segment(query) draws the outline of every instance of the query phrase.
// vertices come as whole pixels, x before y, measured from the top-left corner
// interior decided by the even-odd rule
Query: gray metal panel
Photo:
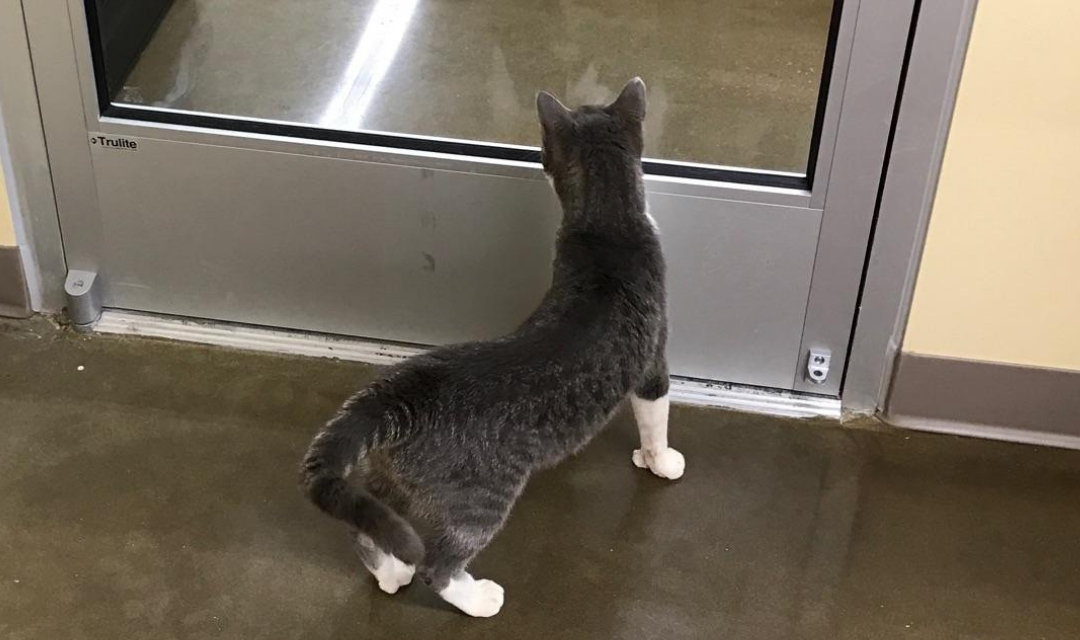
[[[509,330],[534,307],[547,284],[556,207],[547,182],[193,144],[140,139],[138,152],[95,148],[108,274],[105,305],[420,343],[438,343],[479,337]]]
[[[808,304],[801,348],[798,353],[798,375],[793,382],[796,390],[834,395],[839,393],[851,331],[882,170],[913,12],[914,0],[861,0],[858,15],[849,71],[842,104],[843,113],[838,131]],[[813,383],[803,375],[809,350],[823,348],[832,351],[832,374],[824,384]]]
[[[791,354],[797,349],[811,272],[820,211],[654,194],[649,195],[650,208],[660,227],[669,269],[671,340],[669,351],[673,374],[762,386],[786,388],[795,372]]]
[[[3,129],[0,133],[0,153],[3,157],[17,236],[24,261],[32,308],[37,311],[59,311],[64,305],[63,281],[66,271],[52,181],[42,125],[22,7],[19,1],[2,1],[0,5],[0,119]]]
[[[106,305],[134,309],[428,344],[496,336],[513,328],[531,311],[547,286],[558,204],[537,169],[532,179],[496,176],[145,139],[139,139],[139,151],[93,147],[105,243]],[[661,226],[671,268],[672,368],[676,374],[782,387],[793,377],[791,351],[797,347],[819,218],[816,211],[653,193],[649,202]]]
[[[946,141],[977,1],[923,0],[912,49],[874,236],[843,393],[843,407],[850,413],[871,413],[882,407],[892,365],[904,328]]]

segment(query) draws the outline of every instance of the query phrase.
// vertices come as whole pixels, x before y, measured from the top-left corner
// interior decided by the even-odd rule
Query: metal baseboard
[[[392,364],[422,352],[423,348],[354,338],[301,332],[115,310],[104,310],[94,329],[97,333],[147,337],[205,344],[244,350],[355,361],[378,365]],[[824,417],[840,420],[840,399],[755,388],[723,383],[704,382],[673,377],[670,395],[673,402],[794,418]]]
[[[958,421],[942,420],[885,415],[882,419],[891,426],[918,431],[1031,445],[1080,450],[1080,436],[1034,431],[1005,427],[966,423]]]
[[[1080,371],[901,352],[892,375],[887,407],[882,417],[888,423],[907,428],[1058,447],[1080,448]]]

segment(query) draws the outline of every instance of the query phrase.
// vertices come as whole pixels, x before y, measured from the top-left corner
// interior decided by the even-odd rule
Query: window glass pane
[[[106,57],[129,55],[131,61],[106,64],[114,103],[279,121],[343,130],[359,130],[535,146],[538,138],[532,100],[539,89],[552,90],[569,104],[608,100],[631,76],[640,75],[650,88],[646,155],[658,159],[803,174],[807,168],[832,9],[831,0],[320,0],[89,0],[96,5]],[[125,54],[134,41],[142,52]]]

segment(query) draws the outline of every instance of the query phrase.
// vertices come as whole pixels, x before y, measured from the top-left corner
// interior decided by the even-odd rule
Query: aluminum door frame
[[[64,256],[51,175],[23,12],[20,0],[0,0],[0,130],[0,157],[2,157],[16,236],[26,275],[32,309],[36,311],[58,311],[64,306],[63,283],[67,268]]]
[[[832,396],[840,394],[841,375],[832,375],[824,385],[815,385],[799,374],[804,356],[812,346],[830,349],[836,372],[844,369],[877,192],[916,0],[846,0],[843,5],[821,130],[814,185],[807,190],[652,176],[647,181],[671,193],[744,203],[791,206],[819,212],[822,217],[800,351],[793,389]],[[89,131],[255,149],[287,149],[291,153],[369,160],[375,162],[507,175],[536,174],[535,164],[352,145],[104,118],[99,115],[84,8],[80,0],[24,0],[23,6],[52,171],[57,208],[63,224],[65,256],[70,269],[96,270],[102,249],[100,214],[88,139]]]
[[[843,408],[848,415],[870,415],[884,408],[895,359],[902,342],[958,90],[978,0],[925,0],[921,1],[896,116],[891,149],[884,175],[874,229],[843,388]]]

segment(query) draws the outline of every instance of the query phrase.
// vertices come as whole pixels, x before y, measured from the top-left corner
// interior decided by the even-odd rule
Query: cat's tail
[[[361,398],[358,403],[352,403],[328,424],[314,439],[301,465],[301,484],[307,497],[322,511],[351,525],[370,538],[383,550],[392,554],[407,564],[416,565],[424,558],[424,546],[412,526],[386,505],[347,479],[363,450],[370,446],[381,426],[381,419],[357,406],[365,401]]]

